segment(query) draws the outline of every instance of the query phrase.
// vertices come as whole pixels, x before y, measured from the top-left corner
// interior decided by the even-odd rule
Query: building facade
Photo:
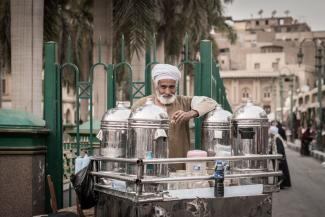
[[[317,76],[315,76],[315,50],[312,41],[314,39],[321,41],[325,41],[325,31],[313,32],[306,23],[301,23],[291,17],[272,17],[265,18],[238,20],[233,21],[233,27],[237,34],[238,40],[232,45],[225,35],[220,33],[213,34],[219,48],[218,60],[221,70],[221,74],[226,88],[229,101],[233,109],[249,99],[259,106],[263,107],[270,116],[279,120],[286,121],[291,105],[285,102],[292,96],[293,97],[307,89],[312,89],[315,87]],[[299,65],[297,61],[297,56],[301,43],[304,54],[303,64]]]

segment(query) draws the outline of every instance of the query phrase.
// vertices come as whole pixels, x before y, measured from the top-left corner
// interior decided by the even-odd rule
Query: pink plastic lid
[[[195,157],[207,157],[207,152],[202,150],[191,150],[187,152],[187,156],[188,158]]]

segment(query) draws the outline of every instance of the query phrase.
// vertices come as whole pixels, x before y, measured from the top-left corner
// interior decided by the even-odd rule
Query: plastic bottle
[[[186,164],[186,170],[187,176],[203,176],[207,174],[206,166],[206,162],[191,162]],[[187,158],[207,157],[207,152],[202,150],[191,150],[187,152]],[[209,183],[206,181],[191,181],[193,182],[188,182],[188,188],[204,188],[209,187]]]
[[[79,172],[82,168],[83,161],[82,157],[78,156],[75,160],[75,174]]]
[[[206,173],[206,163],[204,162],[192,162],[186,164],[186,171],[188,175],[188,176],[193,175],[199,175],[199,176],[207,174]],[[207,157],[207,153],[206,151],[198,150],[191,150],[187,152],[187,158],[205,157]]]
[[[145,173],[147,174],[145,175],[154,175],[154,165],[152,164],[147,164]],[[146,154],[146,159],[151,160],[153,159],[153,156],[152,151],[147,151]]]
[[[214,176],[215,184],[214,189],[214,193],[215,197],[223,197],[224,195],[224,167],[222,161],[217,161],[216,163]]]

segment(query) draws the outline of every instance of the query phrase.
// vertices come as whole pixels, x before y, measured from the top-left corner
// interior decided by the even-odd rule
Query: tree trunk
[[[11,59],[12,79],[13,83],[11,92],[12,94],[12,107],[27,111],[33,113],[42,119],[42,109],[41,105],[42,99],[42,56],[43,34],[43,12],[44,0],[12,0],[10,5],[11,15]]]
[[[89,74],[91,59],[91,43],[89,42],[89,38],[84,38],[83,41],[83,50],[81,54],[81,61],[80,80],[83,81],[87,81]],[[88,119],[88,104],[89,106],[88,100],[84,99],[80,101],[80,119],[84,122],[86,122]]]
[[[98,52],[97,43],[100,37],[102,46],[101,51],[101,59],[103,63],[107,64],[112,62],[113,24],[113,0],[95,0],[94,3],[94,35],[93,39],[94,41],[95,49],[93,49],[93,62],[96,63],[98,62]],[[94,76],[93,85],[93,93],[94,117],[99,120],[103,117],[102,116],[106,110],[107,99],[106,88],[106,73],[103,68],[103,67],[99,66],[95,68],[93,75]],[[114,92],[109,94],[115,94]]]

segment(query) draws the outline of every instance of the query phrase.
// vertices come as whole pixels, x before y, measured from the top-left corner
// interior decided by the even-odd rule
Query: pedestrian
[[[278,133],[282,138],[284,141],[287,141],[286,133],[284,128],[283,127],[283,126],[278,120],[276,126],[278,129]]]
[[[283,174],[284,175],[280,176],[279,177],[280,188],[283,189],[289,187],[291,187],[291,183],[290,174],[287,162],[286,157],[285,151],[284,144],[285,143],[281,136],[280,136],[278,132],[278,128],[275,126],[271,126],[269,130],[269,134],[271,138],[271,150],[270,150],[272,154],[279,154],[283,155],[282,159],[279,160],[279,170],[281,170]]]
[[[178,96],[176,92],[181,75],[180,71],[177,67],[167,64],[156,64],[152,70],[152,79],[154,87],[154,94],[140,99],[132,105],[132,111],[144,105],[148,99],[152,99],[155,105],[162,107],[168,114],[170,120],[170,124],[168,133],[169,157],[173,158],[180,157],[187,157],[187,152],[191,149],[189,126],[189,120],[196,117],[200,117],[213,110],[217,104],[213,99],[201,96]],[[184,165],[178,164],[176,165],[170,165],[170,170],[184,169]]]
[[[311,130],[311,127],[309,126],[307,126],[306,130],[302,133],[301,140],[301,147],[300,152],[302,156],[309,156],[310,154],[309,146],[311,141],[313,140],[313,134]]]

